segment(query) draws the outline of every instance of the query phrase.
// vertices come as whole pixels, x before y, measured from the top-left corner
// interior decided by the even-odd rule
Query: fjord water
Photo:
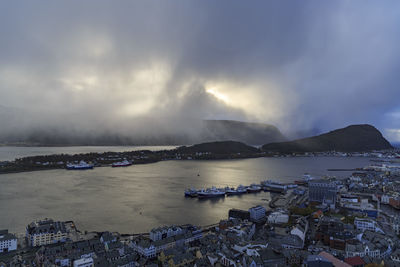
[[[84,171],[52,170],[0,175],[0,229],[7,228],[15,232],[23,232],[27,224],[33,220],[49,217],[59,220],[74,220],[79,229],[93,231],[109,230],[124,233],[141,233],[161,225],[192,223],[198,225],[206,225],[218,222],[221,219],[227,218],[229,208],[247,209],[259,204],[267,207],[270,194],[265,192],[227,197],[223,199],[209,200],[188,199],[183,196],[185,188],[192,186],[196,188],[215,186],[222,187],[227,186],[248,185],[268,178],[283,182],[289,182],[300,178],[306,171],[314,176],[330,175],[343,176],[350,172],[328,172],[327,168],[353,168],[366,166],[370,163],[368,158],[317,157],[313,158],[299,157],[301,158],[264,158],[233,160],[203,161],[165,161],[152,164],[136,165],[124,168],[103,167]]]

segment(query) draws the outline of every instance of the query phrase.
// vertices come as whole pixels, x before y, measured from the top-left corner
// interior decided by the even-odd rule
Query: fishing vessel
[[[248,194],[249,193],[253,193],[260,192],[262,190],[261,186],[255,184],[251,184],[247,189]]]
[[[225,197],[225,192],[214,187],[210,188],[212,189],[207,189],[205,190],[203,189],[197,192],[197,195],[199,199],[212,198]]]
[[[125,161],[112,163],[112,165],[110,166],[115,167],[124,167],[131,166],[132,164],[132,162],[127,160],[123,160]]]
[[[185,190],[185,194],[184,192],[185,197],[190,197],[194,198],[192,197],[197,197],[198,193],[198,190],[192,188],[190,189]]]
[[[226,195],[230,196],[231,195],[238,195],[246,193],[247,191],[245,187],[241,185],[239,185],[236,189],[232,188],[229,188],[225,191]]]
[[[82,160],[82,162],[81,160],[78,164],[68,163],[67,162],[66,169],[71,170],[78,170],[93,169],[94,165],[93,164],[89,164]]]

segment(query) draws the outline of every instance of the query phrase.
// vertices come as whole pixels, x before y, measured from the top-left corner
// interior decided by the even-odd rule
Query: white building
[[[346,254],[346,257],[353,257],[358,256],[362,258],[366,256],[373,257],[371,258],[376,258],[380,257],[380,250],[376,248],[371,248],[367,245],[360,244],[354,245],[350,244],[346,244],[345,250]]]
[[[94,266],[94,262],[92,257],[83,257],[83,258],[75,260],[74,259],[73,266],[74,267],[90,267]]]
[[[16,250],[17,248],[17,239],[15,235],[8,233],[8,230],[0,230],[0,253]]]
[[[153,241],[157,241],[166,238],[178,235],[183,233],[183,232],[182,228],[176,226],[172,226],[170,227],[165,227],[155,228],[150,231],[150,239]]]
[[[266,214],[266,209],[264,207],[260,206],[256,206],[249,209],[250,216],[250,220],[257,221],[261,220],[261,219],[265,218]]]
[[[143,256],[147,258],[152,258],[156,257],[156,248],[150,241],[150,240],[143,239],[137,242],[132,242],[130,245],[136,252]]]
[[[274,212],[272,212],[268,217],[268,223],[273,224],[281,224],[288,223],[289,217],[290,216],[286,213],[278,211]]]
[[[306,218],[304,217],[298,218],[296,226],[290,231],[291,235],[295,235],[299,237],[303,242],[304,244],[306,234],[308,230],[309,226],[309,224]]]
[[[65,222],[56,222],[51,219],[46,219],[41,221],[33,222],[27,226],[26,231],[26,236],[29,245],[33,247],[51,244],[59,242],[65,242],[68,236],[68,233],[65,226]]]
[[[370,230],[368,231],[379,232],[383,232],[379,227],[376,221],[368,218],[360,218],[356,217],[354,221],[354,224],[357,229],[363,231]]]
[[[392,260],[393,261],[399,264],[400,264],[400,249],[398,249],[392,253],[390,257]]]

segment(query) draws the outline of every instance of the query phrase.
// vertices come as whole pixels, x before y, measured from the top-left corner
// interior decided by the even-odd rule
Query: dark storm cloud
[[[55,127],[65,123],[71,128],[91,131],[100,128],[114,129],[127,119],[135,119],[142,133],[160,127],[178,129],[188,125],[193,118],[251,120],[275,124],[286,132],[315,128],[327,130],[353,123],[372,123],[388,133],[393,140],[400,138],[395,133],[400,127],[399,117],[390,115],[398,111],[400,60],[400,3],[396,1],[281,1],[134,1],[13,1],[1,4],[0,13],[0,104],[3,111],[1,117],[5,130],[22,125],[40,127]]]

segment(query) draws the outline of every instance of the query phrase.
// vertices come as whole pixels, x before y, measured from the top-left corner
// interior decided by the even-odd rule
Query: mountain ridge
[[[269,143],[262,146],[262,151],[273,152],[287,153],[304,152],[319,152],[332,151],[334,150],[344,152],[360,152],[376,150],[393,149],[393,146],[383,137],[382,133],[373,126],[368,124],[359,124],[357,125],[350,125],[344,128],[337,129],[320,135],[295,140],[286,142]]]

